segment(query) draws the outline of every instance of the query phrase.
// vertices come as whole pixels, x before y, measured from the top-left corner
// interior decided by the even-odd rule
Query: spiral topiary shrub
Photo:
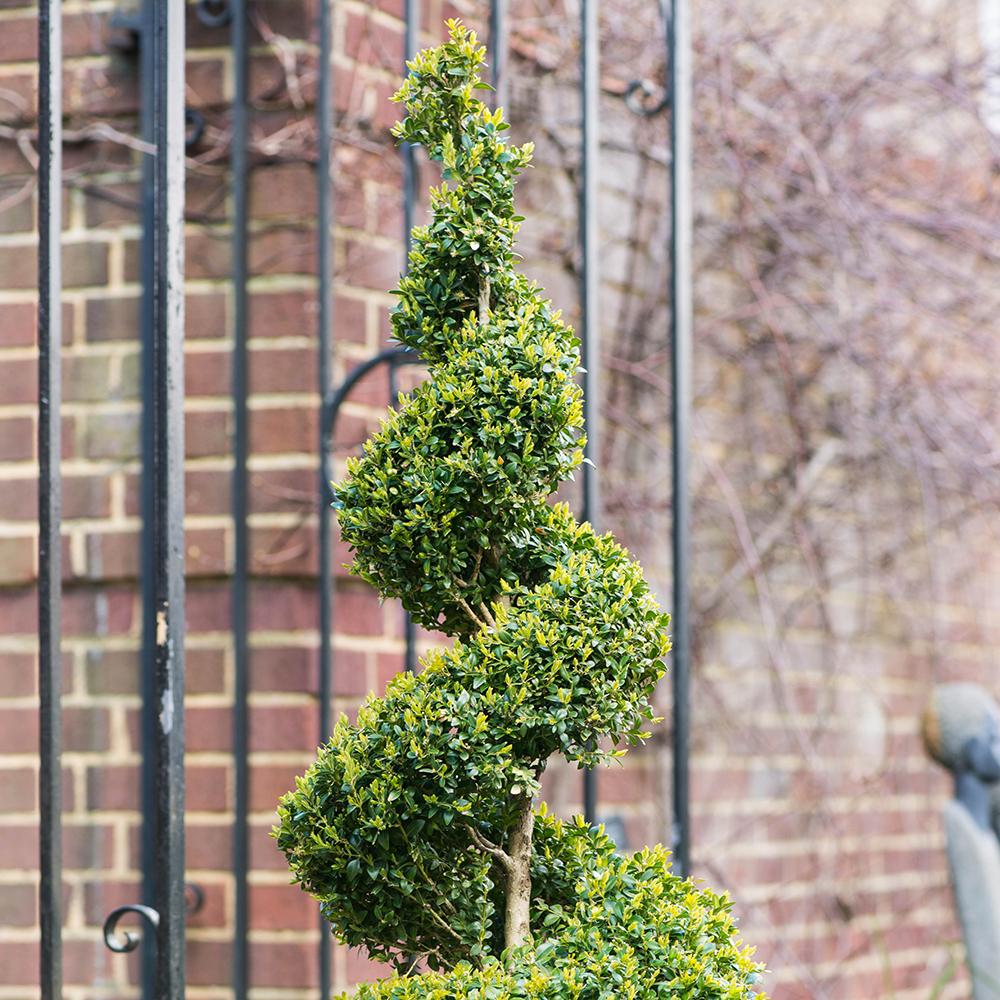
[[[453,646],[426,655],[420,673],[397,675],[383,696],[368,698],[353,723],[342,717],[311,768],[281,800],[275,837],[299,885],[317,899],[336,937],[396,966],[397,974],[359,989],[360,998],[746,998],[760,971],[737,937],[728,899],[671,874],[668,855],[660,846],[623,858],[604,834],[580,820],[563,823],[533,804],[543,770],[554,753],[583,767],[601,765],[648,735],[651,695],[665,667],[667,617],[658,607],[637,565],[619,545],[545,499],[583,461],[578,343],[537,287],[514,269],[514,185],[533,149],[504,142],[505,121],[475,97],[485,52],[461,23],[449,22],[450,41],[417,56],[397,97],[409,114],[394,132],[400,140],[421,144],[441,166],[444,184],[431,192],[432,222],[414,230],[408,273],[399,283],[393,334],[428,364],[431,378],[399,402],[335,491],[341,531],[355,553],[354,570],[387,597],[398,598],[417,622],[455,637]]]

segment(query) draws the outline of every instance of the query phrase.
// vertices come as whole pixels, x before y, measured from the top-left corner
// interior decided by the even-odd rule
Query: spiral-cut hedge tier
[[[547,761],[555,752],[582,766],[600,765],[646,735],[652,693],[663,671],[667,623],[637,565],[619,545],[545,499],[583,461],[577,340],[533,284],[514,270],[514,183],[531,158],[531,146],[507,146],[505,121],[474,97],[484,53],[471,32],[451,21],[449,43],[418,55],[397,98],[409,113],[395,131],[399,140],[421,144],[442,167],[444,184],[431,192],[432,222],[414,230],[408,274],[400,280],[393,333],[428,364],[430,378],[390,413],[336,492],[342,536],[355,551],[354,570],[387,597],[399,598],[417,622],[457,637],[453,647],[428,654],[418,675],[398,675],[382,697],[369,697],[353,723],[343,717],[311,768],[281,801],[275,835],[297,882],[317,898],[337,937],[388,961],[421,959],[434,973],[398,976],[361,989],[365,997],[745,997],[757,970],[736,940],[727,900],[673,876],[662,848],[622,859],[603,834],[581,823],[562,824],[531,804]]]

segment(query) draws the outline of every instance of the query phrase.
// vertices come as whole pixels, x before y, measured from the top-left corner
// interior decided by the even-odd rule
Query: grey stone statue
[[[956,906],[961,923],[973,985],[973,1000],[1000,1000],[1000,818],[1000,708],[985,690],[974,684],[954,683],[936,686],[924,716],[923,727],[924,742],[930,756],[955,775],[955,798],[945,805],[944,816],[948,855]]]

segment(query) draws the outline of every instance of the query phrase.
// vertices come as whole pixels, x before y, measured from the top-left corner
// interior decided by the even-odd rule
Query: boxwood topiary
[[[746,998],[760,971],[736,935],[729,900],[671,874],[667,853],[660,846],[623,858],[600,830],[557,820],[533,802],[547,760],[557,753],[581,766],[600,765],[648,735],[651,696],[664,669],[667,619],[625,549],[545,499],[583,461],[578,343],[537,287],[514,269],[514,185],[533,149],[504,142],[505,120],[475,97],[485,52],[461,23],[449,22],[450,41],[417,56],[397,96],[409,112],[394,134],[402,141],[421,144],[442,167],[443,185],[431,192],[432,222],[414,230],[408,273],[399,282],[394,337],[426,360],[431,377],[391,412],[335,492],[342,535],[355,551],[354,570],[387,597],[398,598],[417,622],[455,637],[454,646],[426,655],[420,674],[396,676],[383,696],[368,698],[353,723],[342,717],[311,768],[281,800],[275,836],[299,885],[317,899],[336,936],[403,970],[358,992],[361,998]]]

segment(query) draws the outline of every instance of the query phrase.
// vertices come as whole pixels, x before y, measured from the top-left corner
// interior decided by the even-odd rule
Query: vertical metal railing
[[[492,72],[491,80],[494,91],[494,106],[506,108],[507,102],[507,0],[492,0],[490,7],[489,48]]]
[[[116,934],[117,922],[128,912],[142,916],[146,923],[142,961],[143,995],[161,1000],[180,1000],[185,988],[184,775],[184,437],[183,433],[185,108],[184,104],[185,0],[145,0],[140,17],[123,19],[122,26],[134,32],[140,51],[143,137],[156,151],[143,160],[142,343],[142,713],[142,843],[143,903],[118,906],[104,921],[104,941],[115,952],[134,951],[140,940],[134,933]]]
[[[155,243],[153,232],[155,212],[154,183],[155,157],[145,156],[142,162],[141,212],[142,230],[141,268],[142,294],[140,313],[142,344],[142,390],[141,563],[142,639],[141,662],[142,727],[141,738],[141,838],[142,904],[155,912],[158,892],[155,871],[157,838],[153,823],[156,774],[157,712],[155,702],[155,649],[156,589],[154,581],[155,552],[154,533],[155,487],[151,471],[155,446],[155,424],[152,413],[153,370],[148,360],[154,351],[153,299]],[[141,107],[140,126],[144,142],[155,144],[152,79],[154,68],[152,37],[155,0],[143,0],[138,19],[137,41],[139,47]],[[153,1000],[156,975],[156,939],[147,927],[140,957],[143,999]]]
[[[401,152],[403,160],[403,220],[404,272],[408,267],[408,257],[411,247],[411,232],[414,226],[417,200],[418,169],[416,159],[416,149],[411,143],[403,143]],[[418,49],[420,0],[406,0],[404,14],[404,65],[401,70],[404,78],[408,72],[406,64],[416,56]],[[416,629],[410,614],[404,610],[403,617],[405,651],[404,656],[404,670],[413,673],[417,667],[416,644]],[[390,364],[390,405],[395,405],[398,393],[395,388],[396,367]]]
[[[317,256],[318,308],[317,312],[318,388],[321,405],[330,391],[334,318],[333,309],[333,239],[334,210],[331,172],[333,132],[332,0],[319,0],[319,75],[317,101]],[[332,541],[330,500],[331,458],[321,420],[319,438],[319,520],[318,533],[320,588],[319,630],[319,745],[328,741],[331,727],[333,670],[334,580],[332,570]],[[323,1000],[330,996],[332,988],[332,953],[330,932],[326,920],[319,916],[319,998]]]
[[[599,460],[599,420],[602,409],[600,395],[600,353],[599,326],[598,219],[599,143],[598,134],[599,94],[599,39],[598,0],[581,0],[580,47],[580,96],[582,113],[580,203],[579,207],[581,256],[580,289],[581,316],[580,332],[584,398],[583,407],[584,428],[587,438],[582,479],[582,518],[599,530],[601,515],[597,464]],[[583,812],[587,823],[597,822],[597,775],[592,769],[586,769],[583,778]]]
[[[403,222],[405,254],[409,253],[416,201],[417,168],[416,159],[416,149],[412,144],[404,142],[400,148],[403,161],[403,191],[404,213]],[[405,0],[404,14],[404,65],[401,70],[405,77],[407,71],[405,63],[411,60],[417,55],[420,21],[420,0]]]
[[[39,183],[38,228],[39,299],[38,316],[39,357],[38,446],[39,464],[39,744],[40,946],[40,983],[42,1000],[60,1000],[62,995],[61,720],[61,445],[60,422],[61,390],[61,117],[62,111],[61,0],[39,0]]]
[[[183,434],[184,194],[184,129],[185,0],[159,0],[153,4],[150,46],[152,53],[152,130],[157,151],[153,168],[153,262],[151,308],[152,329],[151,354],[144,361],[151,371],[152,467],[146,471],[152,482],[152,511],[151,566],[154,620],[146,625],[153,636],[154,702],[157,707],[155,754],[156,788],[151,819],[156,839],[154,869],[159,915],[155,990],[158,1000],[173,1000],[184,996],[185,958],[184,817],[184,640],[185,636],[183,490],[184,438]]]
[[[689,451],[692,362],[692,241],[691,50],[688,0],[672,0],[668,31],[668,64],[671,104],[670,146],[671,150],[671,233],[670,237],[672,496],[672,571],[673,698],[672,715],[673,765],[672,802],[674,821],[674,864],[680,875],[689,876],[691,843],[689,760],[690,716],[690,635],[688,582],[690,546]]]
[[[248,821],[249,797],[249,764],[248,707],[250,658],[248,605],[249,591],[248,464],[249,455],[248,372],[248,142],[249,112],[248,73],[249,69],[247,0],[231,0],[231,38],[234,85],[231,146],[233,329],[232,378],[234,430],[232,488],[232,512],[234,531],[234,563],[232,591],[232,634],[234,659],[233,720],[234,812],[233,846],[234,916],[232,981],[234,1000],[246,1000],[249,984],[249,909],[248,886],[249,848]]]

